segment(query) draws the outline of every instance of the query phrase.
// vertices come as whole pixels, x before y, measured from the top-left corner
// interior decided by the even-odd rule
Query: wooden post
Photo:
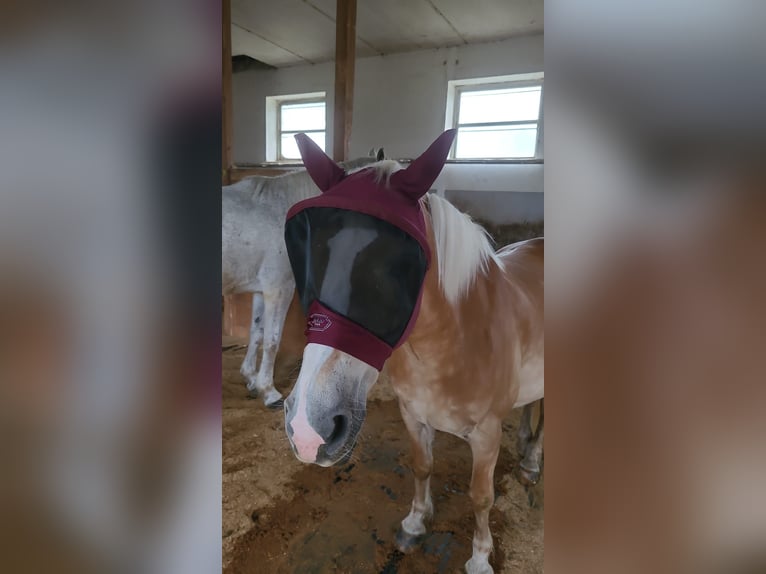
[[[229,295],[224,296],[222,324],[222,336],[234,339],[248,340],[250,329],[250,323],[252,319],[252,293],[245,293],[241,294]]]
[[[222,5],[222,185],[230,184],[230,171],[233,165],[232,158],[232,55],[231,32],[231,0],[223,0]]]
[[[352,126],[354,79],[355,60],[356,16],[356,0],[337,0],[336,21],[335,92],[333,124],[334,128],[333,156],[336,161],[344,161],[348,159],[348,147]]]

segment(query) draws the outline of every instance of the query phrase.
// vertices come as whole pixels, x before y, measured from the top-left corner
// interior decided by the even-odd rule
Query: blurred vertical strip
[[[233,133],[232,68],[231,8],[231,0],[222,0],[222,71],[221,75],[222,83],[222,119],[223,123],[221,132],[222,136],[221,148],[222,156],[222,182],[225,186],[231,183],[231,169],[233,165],[233,156],[232,147]]]
[[[740,574],[766,571],[766,287],[766,112],[766,34],[766,5],[760,2],[712,0],[626,3],[546,1],[546,41],[546,302],[548,347],[546,361],[546,572],[553,574],[651,573]]]
[[[130,1],[4,2],[0,19],[0,432],[0,572],[33,572],[51,569],[80,572],[210,572],[220,569],[221,458],[220,425],[220,339],[221,29],[221,3],[215,0]]]

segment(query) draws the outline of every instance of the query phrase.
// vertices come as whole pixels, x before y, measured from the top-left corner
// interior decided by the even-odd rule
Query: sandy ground
[[[233,349],[223,352],[223,564],[226,574],[251,573],[319,574],[330,573],[418,574],[462,572],[465,561],[470,557],[474,520],[468,493],[471,471],[471,452],[466,442],[439,432],[434,445],[435,466],[432,481],[435,515],[425,544],[412,554],[403,555],[395,549],[393,541],[397,527],[409,510],[414,487],[409,465],[410,457],[408,438],[390,385],[383,379],[376,384],[369,399],[367,419],[352,459],[341,467],[325,468],[300,463],[293,455],[285,437],[283,412],[267,410],[259,400],[248,399],[243,377],[238,372],[245,350]],[[495,475],[496,503],[489,519],[496,546],[491,561],[496,573],[541,573],[543,569],[543,481],[528,492],[518,482],[514,475],[519,459],[514,444],[520,412],[515,412],[507,424]],[[295,359],[281,357],[277,371],[277,387],[286,395],[298,371]]]

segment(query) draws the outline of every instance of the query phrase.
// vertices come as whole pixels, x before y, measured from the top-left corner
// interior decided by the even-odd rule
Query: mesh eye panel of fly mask
[[[347,353],[379,370],[396,347],[403,343],[414,325],[421,299],[424,279],[431,257],[420,200],[428,191],[443,167],[456,133],[450,129],[436,139],[427,150],[406,168],[392,174],[388,182],[376,178],[375,169],[367,168],[349,175],[304,134],[297,134],[296,139],[307,170],[323,194],[298,203],[289,210],[285,230],[286,245],[302,306],[307,315],[307,342],[321,343]]]

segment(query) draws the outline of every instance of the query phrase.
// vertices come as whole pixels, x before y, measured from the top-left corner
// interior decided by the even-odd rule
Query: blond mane
[[[488,234],[484,228],[472,221],[470,216],[460,211],[447,200],[435,194],[428,194],[426,200],[430,208],[431,218],[435,239],[438,264],[439,281],[446,298],[453,304],[457,303],[467,292],[478,275],[487,272],[492,265],[503,266],[495,252]]]
[[[484,228],[474,222],[469,215],[460,211],[447,200],[435,194],[427,194],[423,200],[429,207],[435,238],[439,280],[442,290],[450,303],[455,304],[464,296],[478,275],[487,272],[491,265],[503,266],[496,254],[489,235]],[[361,168],[373,170],[375,181],[388,183],[392,175],[404,167],[395,160],[382,160]]]

